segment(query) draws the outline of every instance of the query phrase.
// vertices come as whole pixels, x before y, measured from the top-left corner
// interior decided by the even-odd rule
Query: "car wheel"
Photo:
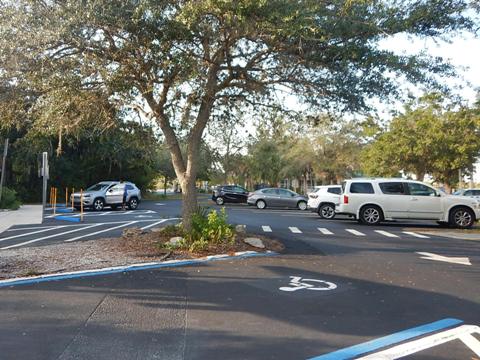
[[[372,205],[367,205],[362,208],[360,212],[360,219],[361,223],[368,225],[376,225],[378,224],[382,221],[383,217],[381,209],[379,207]]]
[[[450,213],[449,220],[449,224],[454,227],[461,228],[463,229],[472,227],[474,220],[475,217],[473,212],[469,209],[465,207],[460,207],[453,209]]]
[[[95,199],[92,206],[94,211],[102,211],[104,208],[104,204],[105,206],[104,200],[100,198],[96,198],[98,199]]]
[[[128,208],[131,210],[136,210],[138,207],[138,199],[134,197],[130,199],[128,203]]]
[[[333,205],[329,204],[325,204],[321,205],[318,211],[319,216],[324,219],[333,219],[335,216],[335,208]]]
[[[297,205],[298,209],[303,211],[307,209],[307,203],[304,201],[299,201]]]
[[[258,200],[256,203],[257,208],[260,209],[265,209],[266,207],[266,202],[262,200]]]
[[[225,202],[223,197],[217,197],[216,200],[216,204],[222,206],[220,205],[224,205]]]

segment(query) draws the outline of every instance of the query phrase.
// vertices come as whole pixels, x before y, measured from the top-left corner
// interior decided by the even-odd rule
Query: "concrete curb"
[[[246,251],[244,252],[237,252],[232,256],[226,254],[209,256],[197,259],[181,260],[172,260],[161,262],[142,263],[122,266],[104,268],[71,272],[58,273],[42,275],[30,277],[24,277],[0,280],[0,288],[15,286],[70,279],[85,277],[114,274],[125,272],[156,269],[170,267],[176,267],[192,265],[197,265],[211,261],[228,260],[241,259],[245,258],[275,256],[279,253],[268,251],[264,253],[253,251]]]

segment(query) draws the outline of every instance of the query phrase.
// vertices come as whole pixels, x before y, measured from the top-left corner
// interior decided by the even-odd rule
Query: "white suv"
[[[340,196],[342,189],[340,185],[331,185],[327,186],[317,186],[314,192],[308,194],[308,202],[307,207],[313,212],[317,212],[320,217],[326,219],[333,219],[335,216],[335,208],[339,205],[340,201]]]
[[[480,202],[474,199],[447,195],[420,182],[401,179],[350,179],[342,184],[343,194],[336,212],[349,214],[354,216],[361,222],[368,225],[375,225],[384,220],[401,219],[411,219],[434,220],[440,223],[462,228],[471,227],[480,216]]]

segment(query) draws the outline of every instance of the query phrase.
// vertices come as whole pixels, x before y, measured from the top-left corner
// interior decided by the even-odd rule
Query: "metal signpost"
[[[3,186],[5,179],[6,160],[7,156],[8,148],[9,144],[9,140],[8,137],[5,141],[4,150],[3,155],[1,172],[0,183],[0,202],[2,198]]]
[[[47,198],[47,184],[49,177],[48,152],[43,152],[42,157],[42,162],[41,175],[43,179],[42,201],[43,209],[43,216],[45,213]]]

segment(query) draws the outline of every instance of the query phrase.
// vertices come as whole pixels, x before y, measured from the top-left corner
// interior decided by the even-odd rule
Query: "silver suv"
[[[104,209],[105,206],[110,206],[114,210],[123,204],[123,197],[125,189],[127,190],[126,204],[131,211],[137,209],[141,199],[141,192],[136,186],[136,185],[130,182],[108,181],[100,182],[86,189],[83,193],[83,206],[91,208],[96,211],[100,211]],[[81,195],[79,191],[71,195],[76,209],[80,209],[80,197]]]

